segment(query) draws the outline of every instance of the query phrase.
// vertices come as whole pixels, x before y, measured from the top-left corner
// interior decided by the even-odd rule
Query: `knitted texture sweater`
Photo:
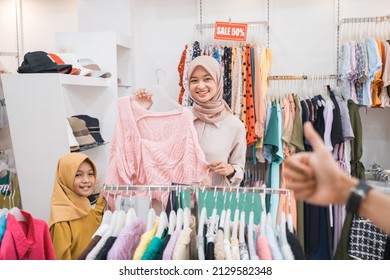
[[[176,183],[181,184],[188,184],[201,181],[206,173],[207,165],[203,151],[200,147],[193,123],[193,115],[188,109],[183,108],[167,112],[155,112],[145,109],[129,97],[125,96],[118,99],[117,108],[117,117],[111,144],[109,163],[107,170],[106,179],[106,184],[126,184],[133,185],[166,184]],[[139,196],[148,197],[148,191],[136,191]],[[161,200],[161,192],[153,192],[153,198]],[[164,193],[162,200],[166,203],[169,193]]]

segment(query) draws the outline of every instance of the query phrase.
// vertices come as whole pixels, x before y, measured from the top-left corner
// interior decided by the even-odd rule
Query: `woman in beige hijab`
[[[198,56],[189,63],[187,74],[188,84],[191,97],[194,102],[192,109],[194,117],[194,124],[200,145],[205,155],[206,160],[209,164],[210,169],[213,173],[212,181],[212,185],[226,185],[225,178],[228,178],[230,184],[237,187],[243,179],[243,173],[245,165],[246,151],[246,133],[244,124],[237,117],[233,115],[228,105],[222,98],[223,92],[223,85],[222,68],[218,61],[210,56]],[[138,89],[135,94],[139,102],[144,108],[148,109],[153,105],[152,96],[144,89]]]
[[[104,210],[106,203],[101,194],[93,210],[88,197],[92,194],[95,184],[97,176],[96,166],[90,158],[84,154],[80,153],[70,153],[59,159],[51,201],[49,227],[55,253],[57,259],[66,260],[77,259],[81,252],[86,248],[95,232],[101,223]]]

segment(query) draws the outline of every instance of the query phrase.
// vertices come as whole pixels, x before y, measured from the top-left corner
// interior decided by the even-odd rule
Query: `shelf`
[[[61,82],[63,86],[73,85],[82,86],[91,86],[104,87],[108,87],[109,85],[109,81],[110,79],[103,78],[99,78],[82,76],[76,76],[72,75],[60,74],[61,76]]]
[[[116,33],[116,39],[117,45],[126,48],[131,49],[131,41],[130,37],[124,35],[117,32]]]

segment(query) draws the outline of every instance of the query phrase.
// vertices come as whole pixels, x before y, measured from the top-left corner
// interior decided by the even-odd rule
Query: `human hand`
[[[219,161],[211,163],[208,165],[208,169],[209,167],[211,172],[212,171],[219,175],[224,176],[228,176],[234,173],[235,170],[234,170],[233,166],[229,164],[222,161]]]
[[[304,123],[304,132],[305,136],[309,141],[313,149],[313,152],[298,153],[288,158],[285,163],[284,176],[290,180],[287,187],[293,190],[296,197],[316,205],[327,205],[333,203],[337,203],[341,204],[345,202],[349,194],[350,188],[354,186],[347,174],[342,171],[337,164],[332,155],[310,122]]]
[[[140,88],[134,93],[135,99],[138,103],[140,105],[144,108],[144,109],[149,110],[152,105],[153,105],[152,94],[151,94],[144,88]]]

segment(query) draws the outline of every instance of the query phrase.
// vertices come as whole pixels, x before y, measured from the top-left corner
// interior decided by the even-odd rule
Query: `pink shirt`
[[[207,165],[204,154],[197,140],[197,136],[193,123],[193,114],[187,109],[183,108],[167,112],[155,112],[146,110],[126,95],[118,100],[118,113],[111,145],[110,157],[106,177],[106,184],[121,185],[171,185],[172,182],[180,184],[190,184],[201,181],[206,173]],[[166,202],[168,198],[168,192],[164,192],[161,200],[161,192],[157,191],[152,194],[153,198]],[[148,191],[137,191],[137,195],[148,197]],[[206,185],[210,182],[202,182]]]
[[[8,214],[7,219],[6,230],[0,246],[0,260],[56,260],[47,223],[42,220],[33,218],[31,214],[25,211],[21,210],[22,215],[26,218],[26,221],[17,221],[15,217],[11,214]]]

